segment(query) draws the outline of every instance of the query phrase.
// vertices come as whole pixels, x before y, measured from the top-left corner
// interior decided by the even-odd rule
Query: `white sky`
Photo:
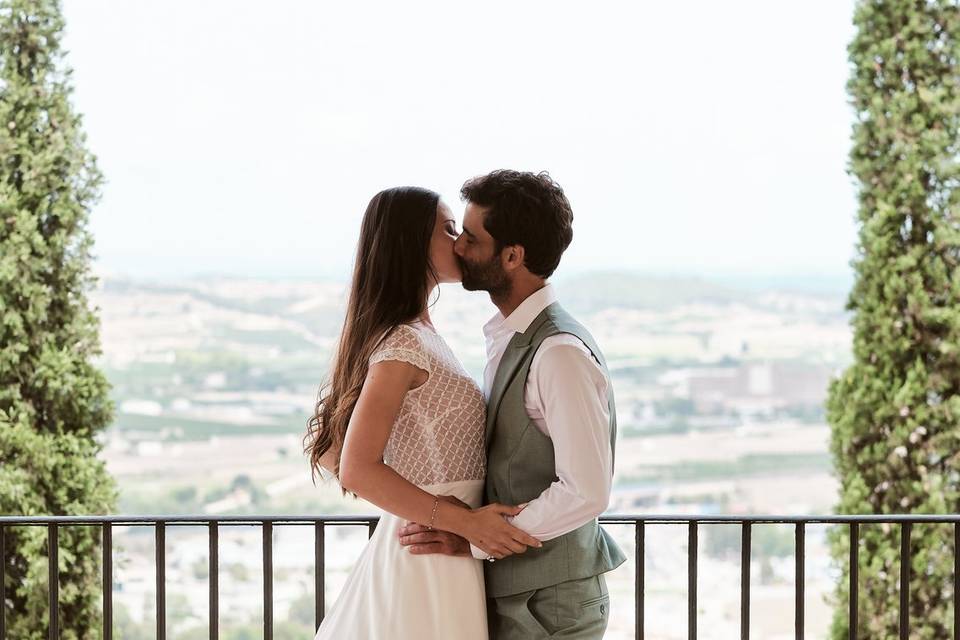
[[[558,273],[598,267],[704,274],[846,274],[855,243],[855,193],[846,168],[851,119],[844,87],[847,76],[846,45],[853,33],[851,0],[735,0],[600,2],[298,2],[66,0],[68,63],[74,68],[75,104],[82,113],[90,144],[108,181],[90,222],[103,271],[158,276],[216,272],[249,276],[340,275],[349,268],[362,212],[373,193],[390,185],[413,184],[434,188],[460,214],[458,191],[463,179],[499,167],[550,171],[567,192],[575,212],[575,236]]]

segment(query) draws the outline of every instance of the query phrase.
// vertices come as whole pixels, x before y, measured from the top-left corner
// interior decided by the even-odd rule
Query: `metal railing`
[[[325,612],[325,534],[327,526],[367,526],[369,536],[373,535],[379,518],[372,516],[222,516],[214,518],[195,516],[1,516],[0,521],[0,603],[5,602],[5,529],[12,526],[46,526],[48,534],[49,616],[49,639],[59,638],[58,607],[58,529],[64,526],[99,525],[102,537],[103,640],[112,640],[113,615],[112,608],[112,528],[117,525],[153,526],[155,530],[156,600],[156,640],[166,639],[165,533],[168,526],[207,525],[209,533],[209,638],[218,639],[219,595],[218,565],[219,559],[219,529],[221,525],[254,525],[262,528],[263,600],[263,634],[265,640],[273,639],[273,525],[314,526],[315,600],[315,621],[318,628]],[[750,567],[752,526],[759,524],[795,524],[795,633],[798,640],[804,637],[805,536],[807,524],[847,525],[850,540],[849,603],[848,607],[849,639],[856,640],[858,630],[859,530],[861,524],[895,524],[901,527],[900,572],[899,639],[908,640],[910,630],[909,607],[910,598],[911,535],[914,524],[954,524],[954,640],[960,640],[960,515],[752,516],[602,515],[601,524],[635,526],[635,638],[644,639],[644,600],[645,582],[644,553],[646,526],[652,524],[687,524],[688,531],[688,638],[697,639],[697,579],[699,526],[705,524],[739,524],[741,528],[741,640],[748,640],[750,631]],[[0,605],[0,640],[5,639],[5,610]]]

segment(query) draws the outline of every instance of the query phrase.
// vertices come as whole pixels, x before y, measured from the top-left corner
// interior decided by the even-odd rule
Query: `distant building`
[[[745,363],[731,367],[688,369],[685,387],[698,412],[709,413],[723,407],[741,407],[752,413],[794,405],[820,406],[824,401],[833,368],[823,365],[775,362],[771,363]]]

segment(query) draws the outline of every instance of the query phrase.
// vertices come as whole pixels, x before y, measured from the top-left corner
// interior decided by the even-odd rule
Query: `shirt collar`
[[[536,317],[547,307],[557,301],[557,295],[553,286],[548,283],[542,288],[527,297],[510,315],[505,318],[498,312],[484,325],[483,330],[486,336],[503,332],[521,333],[525,332]]]

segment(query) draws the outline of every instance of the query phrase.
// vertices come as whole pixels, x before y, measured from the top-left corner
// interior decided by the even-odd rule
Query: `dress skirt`
[[[407,522],[389,513],[383,513],[375,532],[356,563],[338,598],[324,619],[314,640],[488,640],[485,591],[482,561],[469,557],[454,557],[440,554],[414,555],[399,544],[398,531]],[[480,506],[484,483],[482,479],[421,486],[424,490],[435,495],[452,495],[473,507]]]

